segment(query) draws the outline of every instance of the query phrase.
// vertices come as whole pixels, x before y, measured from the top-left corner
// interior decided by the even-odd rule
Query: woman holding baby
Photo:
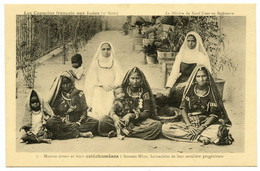
[[[156,114],[154,100],[150,87],[143,72],[139,68],[135,67],[128,71],[123,80],[122,85],[123,91],[126,98],[131,98],[134,104],[138,105],[134,108],[138,111],[126,114],[119,120],[125,124],[126,128],[128,132],[126,136],[139,138],[146,139],[155,139],[161,132],[161,122],[154,120],[156,118]],[[111,114],[110,117],[103,118],[100,122],[100,130],[104,135],[111,135],[111,132],[115,131],[115,128],[110,125],[114,125],[113,114]]]

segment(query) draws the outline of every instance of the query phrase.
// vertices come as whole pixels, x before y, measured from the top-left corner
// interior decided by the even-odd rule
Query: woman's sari
[[[229,133],[228,134],[227,126],[231,126],[231,122],[228,116],[216,85],[209,71],[205,66],[200,65],[195,68],[190,77],[185,88],[180,108],[185,110],[192,125],[199,125],[203,124],[211,117],[217,118],[216,122],[210,125],[202,132],[198,138],[201,136],[209,138],[211,143],[218,144],[231,144],[233,139]],[[162,131],[164,136],[170,139],[178,141],[191,141],[191,135],[189,134],[189,130],[184,122],[178,122],[174,123],[168,123],[163,125]],[[195,80],[197,73],[202,68],[206,69],[207,73],[208,81],[208,92],[204,96],[200,96],[196,94],[196,84]]]
[[[83,91],[77,90],[74,86],[74,77],[72,72],[68,71],[64,71],[57,76],[51,88],[48,101],[53,110],[56,117],[51,118],[47,123],[48,129],[52,130],[52,131],[57,139],[61,139],[74,138],[79,136],[79,132],[86,132],[90,131],[95,134],[97,130],[98,121],[88,116],[87,115],[87,111],[88,107],[86,101]],[[62,79],[65,77],[70,79],[73,85],[71,91],[65,96],[61,89],[62,83]],[[73,110],[70,109],[73,108]]]

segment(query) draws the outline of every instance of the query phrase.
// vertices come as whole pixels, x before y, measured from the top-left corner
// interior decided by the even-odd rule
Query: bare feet
[[[22,143],[26,143],[24,140],[20,139],[19,138],[19,142]]]
[[[201,136],[199,139],[199,141],[203,143],[205,145],[211,144],[210,143],[210,139],[206,137]]]
[[[111,131],[108,133],[108,137],[111,138],[116,136],[117,135],[115,131]]]
[[[44,143],[51,144],[51,139],[43,139],[39,140],[39,142]]]
[[[122,132],[127,136],[131,133],[124,127],[123,129],[122,127]]]
[[[92,132],[89,131],[89,132],[80,133],[80,137],[89,138],[93,138],[94,137],[92,133]]]
[[[46,139],[46,143],[51,144],[51,139]]]
[[[124,140],[125,136],[118,134],[117,137],[117,139],[122,140]]]

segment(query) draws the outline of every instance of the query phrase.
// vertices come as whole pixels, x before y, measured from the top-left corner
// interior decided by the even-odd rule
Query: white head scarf
[[[115,74],[116,72],[115,81],[115,86],[118,85],[120,85],[123,78],[122,71],[121,67],[119,65],[115,55],[114,49],[111,43],[109,42],[102,42],[99,46],[93,58],[89,69],[86,76],[85,83],[84,93],[86,94],[87,103],[91,106],[93,104],[91,104],[93,93],[93,89],[98,82],[97,77],[98,79],[96,68],[100,66],[105,67],[108,69],[114,70]],[[111,48],[111,53],[109,57],[103,57],[101,53],[101,46],[105,44],[109,44]]]
[[[209,58],[205,49],[203,45],[202,40],[199,34],[195,32],[189,32],[186,36],[183,44],[182,45],[174,63],[172,70],[167,82],[166,87],[173,87],[173,86],[180,75],[180,66],[181,62],[188,63],[195,63],[200,64],[206,66],[209,71],[211,71],[211,67]],[[194,49],[190,49],[187,45],[187,39],[189,35],[193,35],[196,39],[196,46]]]
[[[45,115],[54,116],[53,110],[52,110],[50,106],[43,98],[39,92],[35,89],[34,89],[32,90],[31,90],[25,102],[25,109],[24,116],[22,122],[22,126],[24,126],[31,127],[32,125],[32,111],[30,103],[31,97],[31,95],[33,91],[37,94],[40,104],[40,110],[44,112],[44,115],[42,119],[43,119],[47,116]]]

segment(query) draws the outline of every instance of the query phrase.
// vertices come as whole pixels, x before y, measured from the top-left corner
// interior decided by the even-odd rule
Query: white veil
[[[174,63],[172,70],[167,82],[166,87],[173,87],[173,86],[180,75],[180,66],[181,62],[188,63],[195,63],[200,64],[206,66],[209,71],[211,72],[211,67],[209,58],[205,49],[203,45],[202,40],[199,34],[195,32],[188,32],[186,36],[183,44],[182,45]],[[187,39],[189,35],[193,35],[196,39],[196,46],[194,49],[190,49],[187,45]]]

